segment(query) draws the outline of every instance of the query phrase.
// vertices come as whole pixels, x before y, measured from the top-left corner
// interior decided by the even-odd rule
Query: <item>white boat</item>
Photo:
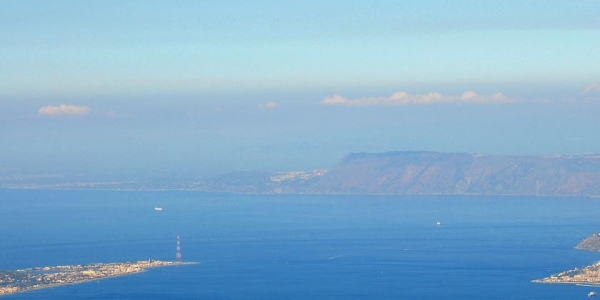
[[[595,297],[596,296],[596,292],[595,291],[591,291],[586,295],[589,297]]]
[[[163,211],[163,208],[162,207],[156,207],[153,209],[157,212],[159,212]]]

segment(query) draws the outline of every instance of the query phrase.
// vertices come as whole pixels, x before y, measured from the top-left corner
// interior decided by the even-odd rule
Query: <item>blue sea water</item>
[[[176,236],[180,232],[183,259],[201,264],[152,269],[145,273],[6,296],[3,299],[435,299],[583,299],[592,288],[569,285],[533,284],[531,280],[600,260],[600,254],[572,249],[580,240],[600,230],[600,200],[580,198],[405,196],[324,196],[238,195],[175,191],[153,192],[0,190],[0,269],[14,269],[41,266],[130,261],[148,259],[174,260]],[[154,206],[163,206],[164,212],[154,212]]]

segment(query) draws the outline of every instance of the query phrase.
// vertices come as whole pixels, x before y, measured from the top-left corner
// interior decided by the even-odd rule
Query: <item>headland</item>
[[[582,241],[575,247],[576,249],[600,252],[600,233],[596,233],[591,236],[587,238]]]
[[[76,284],[93,280],[99,280],[112,277],[128,275],[143,272],[151,268],[192,264],[197,264],[193,262],[166,261],[154,260],[145,260],[143,261],[117,263],[95,263],[83,265],[74,265],[30,268],[11,271],[0,271],[0,296],[39,289],[49,288],[64,285]]]
[[[542,279],[533,280],[532,282],[539,283],[559,283],[600,286],[600,260],[592,265],[581,268],[577,268],[561,272]],[[594,251],[600,251],[600,233],[596,233],[580,242],[575,248],[575,249]]]
[[[577,268],[570,270],[558,273],[542,279],[534,280],[531,282],[540,283],[564,283],[569,284],[592,285],[600,285],[600,262],[597,262],[592,265],[582,268]]]

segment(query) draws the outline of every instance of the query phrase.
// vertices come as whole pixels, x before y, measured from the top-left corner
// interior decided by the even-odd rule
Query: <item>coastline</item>
[[[556,284],[569,285],[573,285],[587,287],[600,287],[600,282],[596,284],[597,283],[581,282],[548,282],[538,279],[534,280],[529,281],[533,283],[547,284],[551,284],[549,285]]]
[[[501,197],[507,197],[516,198],[520,197],[545,198],[572,199],[600,199],[600,195],[581,195],[559,194],[555,195],[549,194],[514,194],[490,193],[486,194],[474,193],[404,193],[400,194],[392,193],[344,193],[340,192],[320,193],[308,192],[304,193],[300,192],[286,192],[282,193],[270,192],[242,192],[219,190],[189,189],[185,188],[86,188],[64,187],[59,188],[42,186],[38,187],[0,186],[0,190],[44,191],[99,191],[122,192],[129,192],[133,193],[138,192],[190,192],[210,194],[240,195],[251,196],[361,196],[388,197],[392,196],[423,197],[439,196],[442,197],[488,197],[492,198]]]
[[[541,279],[532,280],[531,282],[535,283],[552,284],[568,284],[581,285],[600,286],[600,261],[594,263],[591,265],[581,268],[577,268],[557,273]]]
[[[128,272],[124,272],[115,274],[103,275],[93,278],[79,279],[67,282],[60,282],[44,284],[37,286],[28,286],[22,287],[13,285],[2,287],[0,287],[0,297],[19,293],[23,293],[32,291],[58,287],[62,286],[73,285],[114,278],[131,275],[144,273],[150,269],[163,267],[188,265],[199,264],[199,262],[184,262],[162,261],[153,261],[143,261],[123,263],[104,263],[83,265],[89,268],[77,272],[74,274],[79,274],[90,270],[90,268],[112,267],[117,268],[133,265],[140,267],[138,270]],[[155,265],[139,266],[146,263],[154,263]],[[17,286],[18,289],[14,291],[8,290]],[[36,268],[27,269],[28,271],[34,270]],[[68,268],[75,266],[64,266]],[[3,291],[3,288],[8,289]]]

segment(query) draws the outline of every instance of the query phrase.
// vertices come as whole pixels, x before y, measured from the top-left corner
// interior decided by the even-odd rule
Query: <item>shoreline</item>
[[[29,286],[22,287],[18,285],[9,285],[4,287],[0,287],[0,297],[13,294],[30,292],[32,291],[58,287],[62,286],[73,285],[108,279],[143,273],[155,268],[199,264],[199,262],[183,262],[161,261],[155,261],[148,262],[144,261],[121,263],[104,263],[81,265],[78,267],[87,267],[89,268],[82,271],[75,272],[76,274],[80,274],[93,268],[111,267],[116,268],[133,265],[141,269],[135,271],[118,273],[119,274],[102,275],[94,278],[78,279],[68,282],[62,282],[43,284],[39,286]],[[152,265],[142,266],[146,263],[157,263],[157,265]],[[15,291],[7,290],[12,288],[18,288]],[[36,269],[34,268],[28,268],[29,271]],[[8,289],[2,292],[2,288]],[[68,267],[77,267],[75,266],[65,266]]]
[[[190,192],[212,194],[241,195],[246,196],[378,196],[385,197],[394,196],[423,197],[437,196],[448,197],[516,197],[548,198],[569,199],[600,199],[600,194],[596,195],[577,195],[563,194],[559,195],[543,194],[490,194],[468,193],[406,193],[402,194],[390,193],[305,193],[296,192],[294,193],[256,192],[247,192],[221,191],[197,189],[175,188],[81,188],[62,187],[58,188],[40,186],[39,187],[0,186],[0,190],[44,191],[99,191],[122,192]]]
[[[579,282],[548,282],[541,280],[537,279],[535,280],[534,280],[529,281],[533,283],[548,284],[569,284],[578,286],[591,287],[596,287],[600,288],[600,281],[599,283]]]
[[[600,287],[600,260],[588,266],[573,269],[554,274],[544,278],[540,279],[536,279],[531,281],[532,283],[553,284],[562,284],[587,285],[591,286]]]

